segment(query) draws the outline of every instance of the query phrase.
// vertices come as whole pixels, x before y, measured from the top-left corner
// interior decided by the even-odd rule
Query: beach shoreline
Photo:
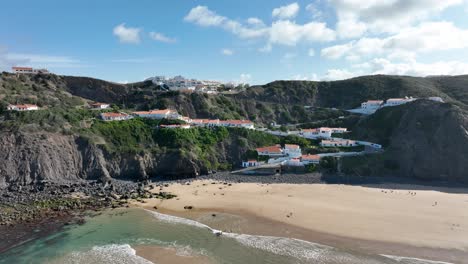
[[[393,255],[459,263],[468,258],[468,231],[463,224],[468,215],[460,209],[453,210],[461,205],[468,206],[468,195],[464,194],[464,189],[456,190],[456,194],[436,191],[411,191],[414,186],[376,185],[370,187],[317,184],[271,184],[218,182],[205,180],[182,184],[172,184],[159,190],[177,194],[177,199],[166,200],[148,199],[143,203],[136,202],[132,205],[162,213],[195,220],[213,228],[236,233],[294,238],[350,250],[371,254]],[[355,203],[355,208],[346,207],[348,202]],[[401,232],[401,238],[388,234]],[[438,205],[426,204],[437,199]],[[371,234],[380,229],[381,233]],[[183,208],[191,205],[192,209]],[[402,210],[407,216],[401,215]],[[401,226],[405,221],[407,226]]]

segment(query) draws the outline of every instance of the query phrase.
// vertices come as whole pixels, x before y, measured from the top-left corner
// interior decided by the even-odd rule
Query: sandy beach
[[[201,264],[209,264],[213,262],[207,257],[200,255],[187,255],[178,253],[175,248],[170,248],[154,246],[134,246],[137,255],[151,261],[155,263],[164,264],[180,264],[184,263]]]
[[[468,190],[447,189],[447,191],[421,190],[415,186],[398,186],[398,190],[390,186],[374,186],[368,187],[341,185],[311,184],[273,184],[239,183],[226,184],[207,180],[193,182],[189,185],[173,184],[161,190],[177,194],[177,199],[165,200],[150,199],[134,205],[154,210],[155,205],[159,212],[190,218],[220,229],[235,232],[253,234],[292,237],[334,246],[366,251],[375,253],[403,255],[458,262],[464,258],[468,258]],[[183,209],[187,206],[193,206],[193,210]]]

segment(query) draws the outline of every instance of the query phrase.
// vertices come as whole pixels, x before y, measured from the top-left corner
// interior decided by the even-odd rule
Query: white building
[[[143,111],[133,112],[134,115],[144,118],[159,119],[179,119],[182,117],[176,111],[168,109],[164,109],[162,110],[157,110]]]
[[[31,104],[25,104],[13,105],[11,104],[7,106],[7,110],[12,111],[32,111],[39,110],[39,107],[37,105]]]
[[[285,146],[283,150],[283,153],[291,157],[300,157],[302,152],[301,153],[301,149],[299,145],[291,144],[285,144]]]
[[[121,113],[111,112],[109,113],[101,113],[101,116],[102,120],[107,121],[119,121],[128,120],[133,118],[134,117],[125,113]]]
[[[106,109],[110,108],[110,104],[102,103],[93,103],[90,105],[92,109],[96,109],[97,110],[102,109]]]
[[[221,121],[220,122],[220,126],[229,127],[237,127],[250,129],[254,129],[254,123],[248,120],[223,120]]]
[[[285,163],[285,165],[295,167],[300,167],[304,166],[304,165],[299,158],[294,158],[287,160]]]
[[[318,155],[302,155],[301,157],[301,161],[304,165],[313,164],[319,164],[320,162],[320,156]]]
[[[396,106],[408,103],[413,101],[417,99],[411,98],[392,98],[388,99],[384,105],[381,107],[387,107]]]
[[[380,108],[383,105],[384,101],[382,100],[368,100],[368,101],[361,103],[361,109],[369,110],[371,111],[373,110],[374,112]]]
[[[256,160],[250,160],[246,161],[243,161],[242,163],[242,167],[246,168],[251,167],[256,167],[260,165],[260,163]]]
[[[13,74],[14,73],[32,74],[42,73],[47,74],[50,72],[46,69],[35,69],[31,67],[12,67]]]
[[[440,97],[430,97],[427,99],[433,101],[437,102],[444,103],[444,100]]]
[[[331,138],[332,136],[333,130],[329,128],[325,128],[324,127],[320,128],[308,129],[304,129],[299,133],[305,138],[312,139],[327,138]]]
[[[258,155],[263,156],[274,156],[278,157],[280,156],[284,156],[283,150],[282,150],[280,145],[274,145],[276,146],[271,146],[259,148],[256,149]]]
[[[352,140],[341,139],[339,140],[322,140],[320,144],[320,146],[325,147],[354,147],[359,145],[356,141]]]

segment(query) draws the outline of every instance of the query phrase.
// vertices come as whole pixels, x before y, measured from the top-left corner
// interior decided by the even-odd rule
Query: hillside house
[[[388,99],[384,105],[381,107],[387,107],[396,106],[408,103],[413,101],[417,99],[411,98],[392,98]]]
[[[7,106],[7,110],[12,111],[32,111],[39,110],[39,107],[37,105],[31,104],[21,104],[15,105],[11,104]]]
[[[313,164],[319,164],[320,162],[320,156],[318,155],[302,155],[301,157],[301,161],[304,165]]]
[[[191,123],[196,126],[205,127],[215,127],[220,125],[220,120],[218,119],[193,119]]]
[[[280,156],[284,156],[283,150],[282,150],[280,145],[274,145],[276,146],[271,146],[259,148],[256,149],[258,155],[263,156],[274,156],[278,157]]]
[[[168,109],[161,109],[163,110],[159,110],[141,111],[133,112],[134,115],[144,118],[159,119],[178,119],[181,117],[176,111]]]
[[[250,160],[246,161],[243,161],[242,163],[242,167],[246,168],[251,167],[256,167],[260,165],[260,163],[256,160]]]
[[[348,140],[343,139],[339,140],[322,140],[320,144],[320,146],[325,147],[354,147],[359,145],[356,141],[352,140]]]
[[[285,146],[283,150],[283,153],[291,157],[300,157],[301,155],[301,149],[299,145],[291,144],[285,144]]]
[[[128,120],[133,118],[133,116],[123,113],[110,112],[108,113],[101,113],[101,119],[105,121],[119,121]]]
[[[225,121],[220,121],[220,125],[222,126],[229,127],[238,127],[250,129],[254,129],[254,123],[248,120],[223,120]]]
[[[102,103],[97,103],[99,102],[90,104],[90,107],[95,110],[99,110],[106,109],[110,108],[110,104]]]
[[[333,130],[329,128],[315,128],[313,129],[304,129],[299,133],[305,138],[312,139],[327,138],[331,138]]]
[[[47,74],[50,72],[46,69],[35,69],[31,67],[12,67],[12,71],[13,73],[22,74],[36,74],[40,73]]]

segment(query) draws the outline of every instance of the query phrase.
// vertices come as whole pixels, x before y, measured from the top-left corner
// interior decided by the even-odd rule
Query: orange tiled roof
[[[310,155],[303,155],[302,154],[301,159],[306,160],[320,160],[320,156],[318,155],[312,155],[308,154]]]
[[[263,152],[276,153],[282,153],[280,146],[276,145],[277,146],[272,146],[259,148],[255,149],[259,152]]]

